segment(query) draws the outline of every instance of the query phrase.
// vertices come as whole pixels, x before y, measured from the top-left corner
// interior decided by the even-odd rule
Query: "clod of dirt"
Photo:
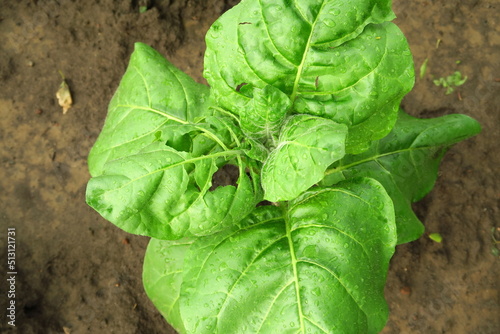
[[[68,86],[63,76],[63,80],[56,94],[56,96],[58,100],[59,105],[63,108],[63,114],[67,114],[66,113],[72,105],[72,99],[70,91]]]

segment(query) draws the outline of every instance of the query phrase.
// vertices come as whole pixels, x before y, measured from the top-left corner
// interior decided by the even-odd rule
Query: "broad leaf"
[[[232,118],[209,112],[205,102],[207,90],[176,69],[152,49],[142,44],[137,44],[128,69],[111,104],[104,128],[89,158],[89,166],[94,177],[89,181],[87,189],[87,202],[106,219],[128,232],[163,239],[176,239],[191,235],[204,235],[216,232],[241,220],[261,199],[259,179],[252,162],[244,158],[244,152],[234,148],[240,145],[241,131],[236,127]],[[219,168],[228,163],[239,166],[239,178],[236,186],[219,187],[212,191],[212,178]],[[248,167],[251,177],[245,173]]]
[[[436,180],[439,165],[445,153],[451,145],[477,134],[482,129],[476,121],[464,115],[451,115],[430,119],[418,119],[410,116],[401,111],[397,124],[389,135],[378,142],[374,143],[368,151],[359,155],[349,155],[334,164],[327,174],[324,185],[331,185],[341,180],[357,177],[370,177],[378,180],[385,188],[394,202],[398,234],[398,243],[400,244],[412,241],[420,237],[425,229],[412,210],[411,203],[420,200],[432,189]]]
[[[340,184],[334,188],[324,188],[306,193],[283,210],[273,206],[261,207],[243,221],[241,227],[199,239],[193,243],[184,259],[184,275],[180,296],[180,311],[187,333],[357,333],[376,333],[382,329],[387,319],[387,306],[385,302],[383,292],[389,260],[393,254],[396,241],[396,234],[392,202],[381,185],[372,179],[357,179]]]
[[[296,115],[289,118],[281,131],[276,149],[271,152],[262,169],[262,186],[265,192],[265,199],[273,202],[290,200],[295,198],[314,184],[323,179],[327,167],[344,156],[345,141],[347,134],[347,127],[327,119],[308,115]]]
[[[169,323],[173,327],[180,333],[184,333],[185,331],[182,319],[180,315],[179,304],[180,290],[183,276],[184,258],[193,242],[194,241],[185,239],[173,241],[159,240],[153,238],[149,243],[144,260],[143,275],[143,282],[146,293],[156,307]]]
[[[170,131],[161,131],[170,125],[187,124],[202,116],[208,115],[208,99],[209,91],[208,87],[197,83],[170,63],[154,49],[142,43],[136,43],[126,72],[109,106],[107,117],[103,128],[89,155],[88,162],[91,175],[96,176],[100,175],[106,162],[128,156],[136,153],[155,141],[164,140],[163,135]]]
[[[211,190],[213,174],[218,170],[218,166],[228,158],[237,156],[242,151],[225,151],[206,154],[200,157],[186,152],[179,152],[161,143],[157,143],[137,154],[109,162],[104,167],[103,174],[90,180],[87,189],[87,203],[105,218],[129,233],[151,236],[160,239],[175,239],[191,235],[204,235],[213,233],[237,222],[250,212],[260,199],[260,193],[257,187],[258,175],[252,172],[253,181],[244,173],[247,165],[240,161],[240,173],[237,187],[229,185]]]
[[[213,89],[215,100],[226,109],[237,113],[244,108],[250,98],[246,90],[240,88],[242,83],[261,88],[272,85],[288,95],[292,101],[295,112],[319,115],[347,125],[350,129],[347,145],[348,152],[357,153],[367,148],[369,141],[381,138],[389,132],[397,117],[397,110],[402,97],[412,88],[414,80],[413,65],[410,51],[404,36],[394,24],[384,22],[394,18],[389,1],[362,0],[350,1],[321,1],[317,0],[297,1],[244,0],[216,21],[207,34],[207,51],[205,57],[205,76]]]

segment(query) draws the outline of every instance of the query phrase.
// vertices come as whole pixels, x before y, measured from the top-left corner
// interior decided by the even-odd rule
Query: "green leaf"
[[[429,59],[427,57],[422,64],[420,68],[420,79],[423,79],[425,76],[427,70],[428,62]]]
[[[184,333],[185,331],[182,319],[180,315],[179,302],[181,284],[182,284],[184,258],[193,242],[192,240],[185,239],[173,241],[158,240],[154,238],[150,240],[145,256],[143,270],[143,282],[146,293],[156,307],[169,323],[173,327],[180,333]]]
[[[328,172],[323,185],[332,185],[339,181],[356,177],[370,177],[376,179],[384,186],[394,202],[398,232],[398,244],[409,242],[414,240],[421,236],[424,230],[423,226],[412,210],[411,203],[420,200],[432,189],[436,180],[439,165],[445,153],[451,145],[466,139],[480,132],[481,127],[476,121],[464,115],[449,115],[432,119],[418,119],[410,116],[401,111],[397,124],[389,135],[378,142],[372,144],[368,151],[359,155],[347,155],[341,160],[336,162]]]
[[[216,232],[239,221],[252,210],[262,197],[258,175],[253,167],[254,163],[244,158],[244,152],[234,148],[240,146],[241,131],[236,127],[232,118],[209,111],[205,102],[207,90],[176,69],[152,49],[142,44],[137,44],[128,69],[111,103],[105,126],[89,157],[89,164],[93,178],[89,181],[87,189],[87,203],[105,218],[129,233],[151,236],[160,239],[176,239],[192,235],[204,235]],[[239,166],[239,177],[236,186],[229,185],[211,190],[213,175],[219,168],[228,163]],[[246,173],[247,167],[250,171],[250,177]]]
[[[207,51],[205,57],[205,76],[212,87],[215,100],[226,109],[239,113],[251,98],[242,90],[238,89],[243,82],[259,89],[271,84],[290,97],[295,112],[319,115],[350,126],[347,151],[356,154],[367,148],[370,141],[381,138],[389,132],[396,121],[398,107],[402,97],[413,87],[414,77],[412,57],[404,36],[394,24],[384,22],[394,18],[389,1],[362,0],[350,1],[269,1],[245,0],[227,12],[213,24],[207,35]]]
[[[192,244],[184,260],[183,277],[180,296],[180,311],[187,333],[357,333],[378,333],[386,323],[388,311],[383,292],[388,265],[395,248],[396,235],[392,203],[382,186],[376,181],[369,179],[358,179],[343,183],[334,188],[324,188],[306,193],[283,210],[273,206],[260,207],[237,228],[199,239]]]
[[[371,141],[382,138],[389,133],[396,121],[401,100],[412,88],[414,83],[414,73],[412,56],[405,38],[401,31],[392,22],[383,24],[367,26],[360,36],[331,51],[325,52],[319,52],[313,63],[309,64],[307,72],[311,77],[317,75],[318,89],[313,89],[312,84],[299,96],[296,102],[296,109],[300,112],[328,117],[338,122],[349,125],[349,131],[346,152],[356,154],[366,149]]]
[[[267,158],[269,154],[269,150],[262,144],[258,141],[248,138],[246,139],[247,148],[244,149],[246,155],[252,159],[253,159],[260,162],[264,162]]]
[[[441,243],[443,239],[440,233],[430,233],[429,236],[430,239],[438,243]]]
[[[287,112],[291,105],[290,99],[283,92],[272,86],[267,86],[262,89],[254,89],[253,97],[241,114],[241,127],[244,132],[251,137],[262,140],[263,142],[272,141],[278,132],[286,117]]]
[[[196,157],[186,152],[179,152],[160,143],[152,145],[140,153],[109,162],[104,167],[103,174],[90,180],[87,189],[87,203],[105,218],[129,233],[151,236],[160,239],[177,239],[185,236],[210,234],[236,223],[252,210],[261,199],[259,190],[255,188],[258,181],[258,175],[252,172],[252,180],[246,175],[245,170],[247,165],[241,161],[238,185],[219,187],[210,192],[213,174],[218,170],[219,160],[225,161],[242,153],[241,151],[223,151]]]
[[[171,130],[165,131],[166,127],[174,125],[188,124],[193,122],[202,115],[208,115],[208,100],[209,90],[206,86],[196,83],[188,76],[176,68],[155,50],[143,43],[136,43],[126,72],[113,98],[110,103],[104,127],[90,153],[88,160],[91,176],[101,175],[105,162],[125,157],[138,152],[148,145],[156,141],[166,139],[162,137]]]
[[[310,187],[321,180],[327,167],[344,156],[345,139],[347,134],[347,127],[324,118],[306,115],[296,115],[289,118],[282,129],[276,149],[271,152],[262,169],[262,186],[265,192],[265,199],[273,202],[290,200],[295,198]]]

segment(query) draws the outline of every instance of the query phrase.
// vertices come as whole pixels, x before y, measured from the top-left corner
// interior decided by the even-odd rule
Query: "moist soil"
[[[0,0],[0,247],[1,270],[0,333],[174,333],[145,295],[141,280],[141,269],[148,238],[129,235],[107,222],[85,204],[85,187],[89,177],[85,159],[103,124],[108,104],[125,70],[134,42],[141,41],[154,47],[178,67],[203,83],[202,73],[205,33],[213,21],[238,1],[206,0],[124,1],[100,0],[89,1],[49,0],[15,1]],[[494,239],[500,240],[499,188],[500,96],[500,4],[498,0],[431,1],[417,0],[411,1],[394,0],[396,22],[406,35],[413,52],[417,74],[421,64],[428,58],[426,75],[417,79],[414,90],[403,100],[403,107],[412,115],[425,118],[460,113],[474,117],[484,126],[481,134],[453,147],[443,161],[434,190],[413,208],[426,226],[426,235],[414,242],[399,246],[392,260],[385,292],[392,313],[383,333],[500,333],[500,246]],[[6,317],[7,230],[10,226],[16,232],[16,327],[8,326]],[[456,72],[468,76],[467,82],[448,95],[432,81]],[[61,81],[62,72],[73,94],[74,106],[63,115],[55,97]],[[443,241],[439,244],[428,237],[431,232],[441,233]],[[147,6],[148,10],[140,14],[140,6]]]

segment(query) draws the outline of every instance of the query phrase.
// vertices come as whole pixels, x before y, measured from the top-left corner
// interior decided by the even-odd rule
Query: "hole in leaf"
[[[236,183],[239,177],[239,169],[237,166],[226,164],[213,174],[212,179],[212,185],[210,191],[214,191],[217,187],[231,185],[236,186]]]
[[[241,88],[246,85],[247,85],[249,84],[244,82],[242,83],[238,85],[237,84],[236,91],[239,92],[240,92]]]
[[[273,203],[269,201],[265,200],[262,201],[257,204],[257,207],[262,206],[266,206],[273,205]]]

